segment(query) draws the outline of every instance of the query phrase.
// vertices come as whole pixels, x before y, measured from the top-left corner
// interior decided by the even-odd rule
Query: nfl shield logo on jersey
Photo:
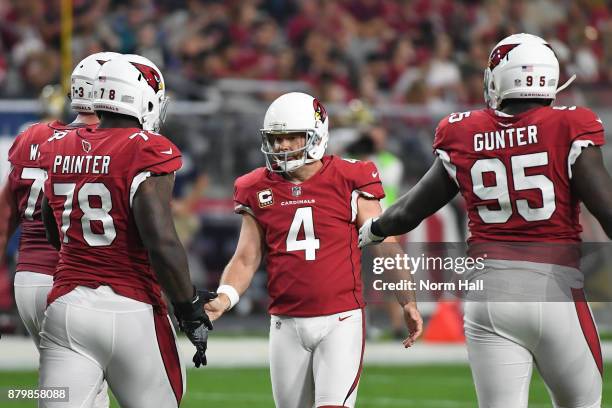
[[[292,196],[297,197],[298,197],[302,195],[302,190],[301,186],[293,186],[292,189]]]
[[[86,140],[82,140],[82,147],[85,153],[86,151],[86,153],[90,152],[91,148],[91,143]]]

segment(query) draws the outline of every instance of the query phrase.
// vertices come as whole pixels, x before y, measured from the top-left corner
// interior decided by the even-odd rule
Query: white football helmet
[[[329,135],[328,131],[329,123],[329,118],[325,109],[318,99],[308,94],[297,92],[291,92],[278,97],[268,108],[264,118],[263,127],[260,131],[262,138],[262,145],[261,150],[265,155],[267,169],[276,172],[291,172],[304,165],[321,159],[325,152],[328,142]],[[305,133],[306,139],[304,147],[297,150],[285,152],[274,152],[274,139],[277,134]]]
[[[113,52],[99,52],[91,55],[85,58],[76,65],[71,75],[71,109],[77,112],[86,113],[94,113],[92,99],[93,101],[93,83],[100,68],[103,64],[121,54]]]
[[[165,84],[161,72],[153,62],[139,55],[130,54],[117,57],[102,66],[94,83],[94,98],[93,105],[95,111],[108,111],[123,114],[137,118],[144,130],[158,131],[165,118],[168,99],[165,95]]]
[[[508,36],[496,45],[490,55],[488,65],[484,73],[484,93],[485,101],[490,108],[497,110],[504,99],[547,99],[554,100],[558,92],[567,87],[574,77],[559,88],[559,63],[551,46],[543,39],[534,35],[522,33]]]

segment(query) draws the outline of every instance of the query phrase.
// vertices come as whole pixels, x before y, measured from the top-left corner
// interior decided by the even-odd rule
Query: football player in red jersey
[[[185,370],[179,358],[174,332],[161,293],[162,287],[172,302],[181,328],[197,348],[193,361],[198,367],[206,362],[207,329],[212,328],[203,308],[203,303],[217,295],[194,289],[189,276],[185,252],[177,237],[170,211],[170,203],[175,171],[181,167],[181,153],[169,140],[155,132],[162,121],[167,101],[162,74],[153,63],[143,57],[128,55],[116,57],[102,66],[94,83],[94,110],[101,117],[98,128],[84,128],[54,137],[40,147],[40,165],[46,173],[42,206],[43,218],[50,242],[61,249],[41,333],[41,356],[40,383],[41,387],[69,387],[70,399],[66,402],[53,402],[52,407],[91,407],[92,393],[105,378],[122,407],[178,407],[185,390]]]
[[[111,52],[103,52],[90,55],[77,64],[71,75],[71,109],[77,113],[75,120],[68,125],[56,120],[50,123],[38,123],[29,127],[16,138],[9,152],[9,160],[12,165],[8,180],[0,194],[0,206],[6,207],[1,213],[0,243],[1,257],[3,257],[8,240],[18,225],[22,227],[19,245],[19,254],[14,281],[16,305],[20,316],[38,349],[40,342],[39,334],[44,316],[47,296],[53,284],[53,276],[58,258],[57,250],[47,242],[40,212],[40,202],[44,180],[44,172],[37,167],[38,151],[41,144],[54,136],[66,134],[69,130],[85,126],[92,126],[98,124],[98,118],[93,111],[92,98],[92,87],[94,79],[101,65],[119,54]],[[95,407],[107,407],[109,403],[105,382],[96,400]]]
[[[246,291],[265,251],[267,265],[271,320],[270,333],[270,361],[274,400],[278,408],[301,407],[354,407],[365,341],[364,301],[362,294],[360,251],[357,247],[357,229],[367,218],[378,215],[381,211],[379,201],[384,195],[378,172],[373,163],[350,160],[324,155],[327,144],[329,119],[326,111],[315,97],[296,92],[282,95],[271,104],[266,113],[262,131],[262,151],[265,155],[267,165],[236,179],[234,197],[236,212],[243,215],[239,241],[234,255],[224,271],[218,291],[220,297],[205,306],[214,320],[238,302],[239,295]],[[409,347],[420,334],[422,322],[414,301],[405,301],[404,311],[410,335],[404,342]]]
[[[359,233],[360,247],[380,240],[384,237],[402,234],[414,228],[424,219],[435,212],[460,192],[467,204],[471,237],[467,240],[471,251],[480,247],[496,250],[495,258],[487,260],[486,274],[480,275],[486,285],[488,277],[501,277],[511,283],[524,276],[530,276],[526,291],[538,286],[544,276],[562,276],[576,280],[566,286],[569,301],[556,302],[534,301],[466,302],[465,307],[465,328],[470,362],[480,407],[527,407],[529,386],[534,361],[549,390],[555,407],[600,408],[602,388],[602,359],[597,331],[582,291],[582,279],[575,258],[565,256],[567,251],[580,242],[579,201],[583,202],[600,223],[608,236],[612,238],[612,180],[603,165],[600,146],[604,144],[604,132],[601,120],[587,108],[551,106],[556,94],[568,84],[558,88],[559,64],[551,47],[543,39],[527,34],[516,34],[503,39],[492,51],[485,74],[485,98],[489,109],[452,114],[441,121],[437,129],[433,146],[438,158],[420,182],[379,218],[365,222]],[[557,291],[552,281],[544,279],[546,291]]]

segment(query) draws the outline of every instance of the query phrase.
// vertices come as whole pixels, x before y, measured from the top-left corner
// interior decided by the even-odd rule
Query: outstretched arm
[[[240,234],[236,250],[233,256],[225,268],[220,281],[219,297],[211,302],[207,304],[205,308],[213,321],[217,319],[226,311],[230,309],[237,300],[231,301],[229,295],[222,290],[223,287],[230,292],[235,291],[235,295],[240,296],[246,291],[261,261],[262,255],[263,233],[259,225],[253,216],[247,214],[243,214]]]
[[[380,218],[372,224],[371,230],[374,235],[381,237],[401,235],[414,229],[425,219],[447,204],[458,192],[458,186],[448,175],[441,160],[437,158],[432,166],[416,185],[405,194],[394,204],[384,212]]]
[[[418,337],[422,334],[423,326],[423,321],[419,311],[418,311],[415,292],[410,290],[399,290],[394,293],[402,309],[404,319],[409,335],[403,342],[405,347],[409,347],[413,345]],[[361,228],[366,221],[381,214],[382,209],[378,200],[360,197],[358,200],[357,227]],[[376,257],[393,258],[399,254],[403,254],[403,250],[395,236],[391,236],[385,239],[386,245],[377,246],[372,248]],[[412,278],[409,271],[396,269],[388,272],[389,280],[398,282],[402,280],[411,280]]]
[[[196,367],[207,364],[205,353],[207,348],[208,329],[212,329],[212,325],[204,310],[204,304],[214,298],[216,294],[205,291],[195,290],[190,278],[188,267],[186,252],[178,238],[171,213],[170,205],[174,180],[174,174],[148,177],[139,187],[134,197],[133,204],[133,212],[136,224],[142,241],[148,252],[151,265],[163,289],[173,303],[174,311],[180,326],[197,350],[192,360]]]
[[[590,146],[584,149],[572,167],[572,189],[584,203],[587,208],[598,220],[608,237],[612,240],[612,179],[604,166],[600,147],[595,146]]]

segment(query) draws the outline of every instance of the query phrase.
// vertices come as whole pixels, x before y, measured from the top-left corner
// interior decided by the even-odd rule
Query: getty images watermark
[[[394,276],[390,280],[376,279],[372,282],[373,289],[377,291],[419,290],[424,291],[484,291],[484,282],[479,279],[460,279],[453,281],[441,281],[437,279],[422,279],[416,280],[408,279],[406,273],[413,277],[420,271],[437,271],[452,272],[459,275],[469,272],[479,272],[485,269],[486,254],[478,257],[427,256],[423,253],[415,257],[404,253],[388,257],[373,257],[372,272],[376,275],[381,275],[392,270]]]
[[[362,252],[362,271],[364,295],[367,302],[376,303],[388,302],[408,291],[414,292],[418,300],[427,301],[458,298],[467,301],[538,302],[573,302],[578,292],[584,292],[590,301],[612,302],[612,247],[612,243],[481,242],[468,244],[464,243],[405,243],[401,245],[389,243],[368,247]]]

